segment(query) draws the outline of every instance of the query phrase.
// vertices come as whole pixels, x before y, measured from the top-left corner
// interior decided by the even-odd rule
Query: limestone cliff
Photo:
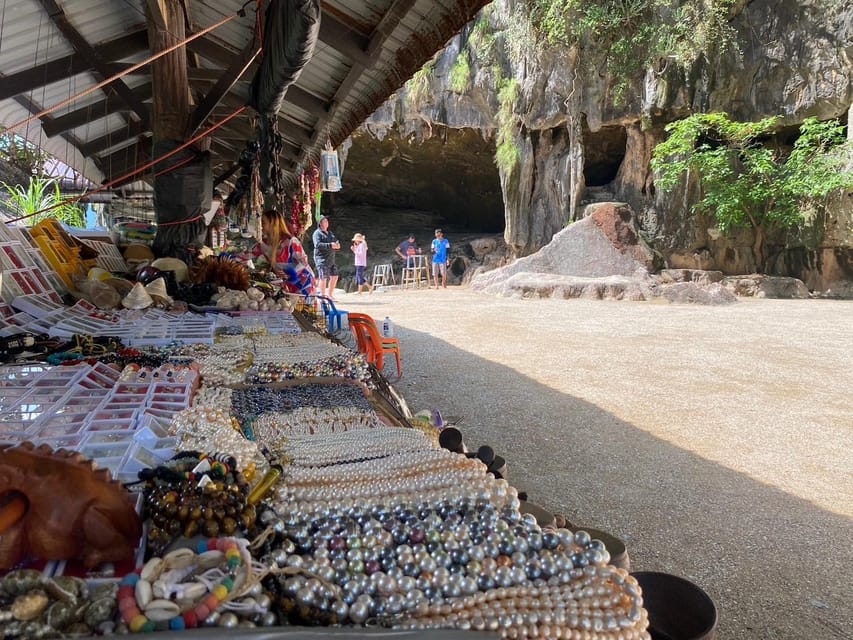
[[[418,74],[353,136],[344,172],[344,199],[438,210],[449,219],[491,231],[503,227],[505,238],[516,256],[528,255],[548,243],[556,233],[581,215],[582,203],[600,200],[624,200],[637,212],[642,232],[671,267],[716,269],[729,274],[754,272],[749,231],[721,235],[710,221],[689,212],[696,195],[689,185],[679,193],[666,195],[656,190],[648,164],[655,145],[664,138],[664,124],[695,111],[725,111],[740,121],[781,114],[780,144],[789,143],[799,124],[808,116],[846,121],[853,101],[853,5],[833,0],[756,0],[735,2],[727,17],[738,46],[700,57],[687,70],[665,59],[630,78],[627,92],[617,99],[615,74],[590,68],[576,49],[559,49],[519,36],[519,17],[511,0],[497,0],[438,55],[428,73]],[[809,227],[772,238],[771,272],[802,278],[811,289],[822,290],[836,282],[853,279],[853,194],[844,194],[831,204],[829,217],[816,217]],[[498,91],[499,76],[516,80],[520,89],[512,110],[512,138],[521,160],[511,176],[496,167],[493,159],[502,115]],[[460,91],[460,67],[466,75]]]

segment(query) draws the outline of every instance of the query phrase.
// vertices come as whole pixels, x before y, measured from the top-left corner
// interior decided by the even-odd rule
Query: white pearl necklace
[[[435,448],[432,442],[423,432],[412,429],[381,426],[373,429],[307,436],[292,436],[286,440],[281,449],[284,456],[290,460],[292,466],[324,466],[361,459],[375,458],[397,453]]]

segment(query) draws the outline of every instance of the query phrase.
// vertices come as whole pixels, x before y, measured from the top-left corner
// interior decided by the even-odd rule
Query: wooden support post
[[[155,212],[158,228],[152,249],[156,255],[177,257],[189,263],[193,258],[193,252],[204,243],[206,226],[202,215],[211,207],[212,178],[208,153],[210,141],[205,138],[154,167]],[[151,121],[153,136],[153,156],[157,158],[181,146],[189,137],[187,133],[191,115],[191,98],[187,67],[187,52],[185,46],[178,46],[174,50],[152,62],[153,103]],[[146,0],[149,40],[152,54],[167,50],[185,40],[187,22],[182,0]],[[162,172],[171,166],[172,171]]]
[[[180,47],[151,63],[153,86],[152,128],[154,141],[167,140],[183,141],[190,113],[190,97],[187,70],[186,47]],[[180,0],[147,0],[149,40],[152,55],[160,52],[182,41],[185,37],[185,23],[182,6]]]

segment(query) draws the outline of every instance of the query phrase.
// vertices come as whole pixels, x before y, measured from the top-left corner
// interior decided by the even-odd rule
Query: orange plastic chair
[[[373,318],[366,314],[350,312],[349,317],[350,327],[355,336],[359,351],[365,355],[368,361],[373,364],[381,371],[384,367],[384,355],[394,353],[396,360],[398,378],[402,376],[402,369],[400,347],[398,338],[388,338],[382,336]]]

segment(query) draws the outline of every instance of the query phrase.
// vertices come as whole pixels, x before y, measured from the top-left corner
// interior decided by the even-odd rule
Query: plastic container
[[[394,327],[392,322],[390,318],[386,316],[381,324],[381,328],[382,336],[388,338],[394,337]]]

